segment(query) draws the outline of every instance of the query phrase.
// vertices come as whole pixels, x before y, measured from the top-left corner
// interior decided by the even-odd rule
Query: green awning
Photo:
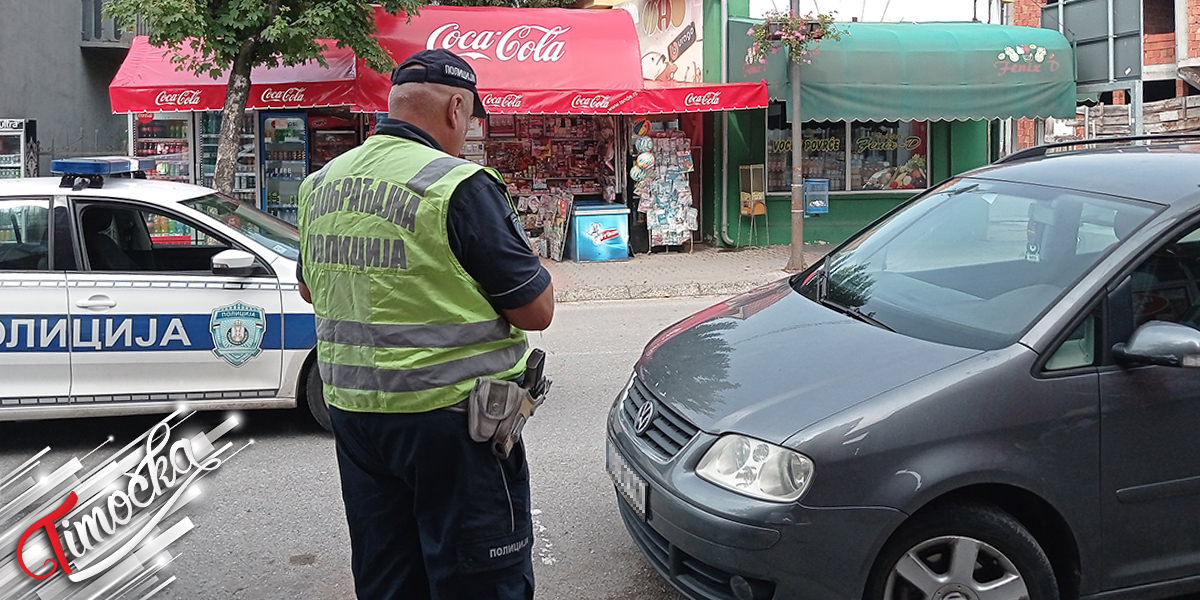
[[[1074,117],[1076,93],[1073,50],[1063,34],[1050,29],[968,22],[900,23],[839,22],[842,39],[821,41],[811,63],[800,64],[802,117],[804,121],[879,120],[966,120],[1017,117]],[[747,31],[756,20],[731,18],[729,28],[729,81],[767,81],[771,98],[790,99],[786,48],[768,56],[767,65],[745,63],[750,41]]]

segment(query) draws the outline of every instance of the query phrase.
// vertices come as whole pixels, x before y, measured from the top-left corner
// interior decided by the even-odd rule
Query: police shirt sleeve
[[[500,309],[518,308],[536,299],[550,284],[550,276],[532,249],[516,214],[506,200],[501,184],[482,170],[461,183],[452,196],[447,219],[447,227],[451,249],[469,275],[478,281],[490,298],[493,305]]]

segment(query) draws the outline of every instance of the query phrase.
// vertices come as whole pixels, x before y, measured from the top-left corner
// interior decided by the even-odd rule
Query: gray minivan
[[[1163,597],[1200,588],[1200,370],[1200,137],[1144,137],[1041,146],[949,180],[890,212],[802,273],[727,300],[667,328],[648,344],[608,415],[606,464],[619,496],[618,509],[631,535],[652,565],[685,596],[704,599],[949,600]]]

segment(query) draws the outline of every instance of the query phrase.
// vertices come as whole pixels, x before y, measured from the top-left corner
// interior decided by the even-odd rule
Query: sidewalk
[[[715,295],[731,296],[789,275],[783,270],[790,255],[790,245],[779,245],[736,249],[710,247],[697,243],[693,252],[659,252],[638,255],[626,261],[594,262],[555,261],[543,258],[543,263],[552,276],[556,300],[560,302]],[[804,248],[806,263],[811,264],[822,257],[833,246],[810,244]]]

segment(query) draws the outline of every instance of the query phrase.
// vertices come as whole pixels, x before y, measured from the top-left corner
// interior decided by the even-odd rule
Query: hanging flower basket
[[[833,13],[809,13],[803,16],[798,16],[791,12],[767,11],[762,22],[754,25],[747,32],[753,41],[746,57],[747,64],[756,63],[765,63],[768,52],[775,53],[779,48],[778,43],[787,44],[790,60],[797,62],[811,63],[811,56],[818,53],[816,46],[818,42],[824,39],[840,39],[843,32],[835,26]]]

